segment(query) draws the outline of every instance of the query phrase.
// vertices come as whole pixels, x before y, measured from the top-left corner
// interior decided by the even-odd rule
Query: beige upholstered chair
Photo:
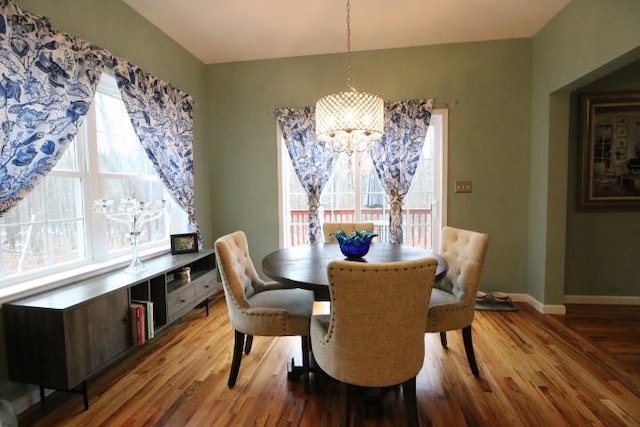
[[[215,249],[218,266],[222,281],[230,320],[235,332],[235,341],[233,358],[228,383],[229,389],[235,385],[241,362],[243,347],[246,354],[250,353],[253,336],[301,336],[304,384],[305,392],[309,387],[309,331],[314,299],[313,291],[286,287],[278,282],[264,282],[258,275],[249,254],[247,239],[243,231],[238,231],[218,238],[215,243]]]
[[[427,320],[426,332],[439,332],[443,347],[447,347],[446,331],[461,329],[466,353],[473,375],[478,377],[479,373],[472,342],[472,331],[471,326],[475,312],[475,301],[489,243],[489,235],[450,227],[443,227],[440,255],[448,262],[448,268],[446,276],[435,285],[432,291]]]
[[[311,338],[314,357],[317,364],[328,375],[342,382],[341,389],[343,404],[343,425],[348,424],[350,419],[349,400],[347,393],[348,384],[367,387],[382,387],[402,384],[408,425],[417,425],[418,419],[416,400],[416,376],[422,367],[424,358],[424,324],[427,314],[427,307],[423,302],[429,300],[437,266],[436,258],[424,258],[411,261],[384,263],[366,263],[338,260],[328,263],[328,273],[331,307],[331,315],[313,315],[311,322]]]
[[[366,230],[374,233],[375,227],[374,223],[370,222],[366,222],[356,223],[352,222],[346,223],[337,223],[325,222],[323,226],[324,239],[325,243],[333,243],[338,242],[331,234],[336,232],[342,230],[346,233],[351,233],[354,231],[361,231]]]

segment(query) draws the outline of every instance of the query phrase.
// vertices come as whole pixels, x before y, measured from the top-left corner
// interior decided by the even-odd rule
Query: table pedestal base
[[[364,418],[369,419],[379,419],[384,416],[383,401],[384,396],[391,388],[368,387],[350,386],[355,393],[358,403],[358,409]],[[310,374],[312,374],[310,381],[313,385],[310,384],[311,388],[316,391],[324,387],[319,387],[318,380],[321,380],[323,384],[330,383],[330,387],[337,386],[338,382],[326,374],[315,362],[314,358],[311,356],[310,365]],[[293,356],[287,364],[287,378],[292,381],[297,381],[303,376],[303,368],[301,363],[297,363]]]

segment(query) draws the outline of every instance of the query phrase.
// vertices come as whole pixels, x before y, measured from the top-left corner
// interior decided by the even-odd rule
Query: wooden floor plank
[[[576,307],[565,316],[542,315],[525,305],[519,304],[516,312],[477,312],[473,327],[473,338],[481,375],[477,378],[471,375],[460,332],[448,333],[449,348],[443,349],[437,334],[425,334],[425,364],[417,377],[417,397],[422,425],[454,427],[461,426],[640,426],[640,310],[631,306],[627,313],[622,309]],[[244,355],[235,389],[228,389],[227,382],[233,344],[233,333],[223,298],[210,304],[210,316],[204,316],[202,310],[194,310],[179,323],[161,332],[150,342],[89,381],[90,409],[84,412],[81,397],[59,392],[48,398],[45,408],[35,407],[20,415],[20,426],[338,426],[340,405],[336,384],[313,376],[313,393],[305,395],[300,381],[289,381],[285,366],[292,357],[300,357],[300,339],[296,337],[255,337],[251,354]],[[361,419],[361,425],[368,427],[402,426],[404,418],[402,391],[392,388],[381,397],[385,413],[378,419]],[[354,400],[352,405],[355,418],[358,405]]]

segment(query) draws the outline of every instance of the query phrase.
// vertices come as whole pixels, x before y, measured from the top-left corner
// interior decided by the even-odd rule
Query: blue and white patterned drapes
[[[10,0],[0,0],[0,214],[14,206],[23,198],[51,171],[69,143],[74,139],[79,125],[88,111],[101,75],[105,68],[114,68],[121,93],[136,133],[163,182],[189,216],[190,231],[198,232],[194,209],[194,184],[192,138],[193,126],[193,98],[168,84],[146,73],[128,61],[113,57],[109,52],[80,39],[55,31],[48,19],[23,11]]]
[[[330,178],[331,172],[339,154],[334,151],[324,142],[317,140],[315,134],[315,118],[314,109],[310,107],[302,107],[298,108],[281,108],[276,110],[276,117],[296,173],[308,197],[309,211],[308,217],[309,221],[309,244],[322,243],[322,232],[318,209],[320,205],[320,198],[322,190]]]
[[[0,215],[14,206],[30,192],[55,165],[77,133],[77,129],[89,109],[102,71],[108,58],[103,50],[77,38],[55,31],[47,19],[21,10],[17,5],[8,0],[0,0]]]
[[[200,246],[205,245],[195,220],[193,154],[192,144],[193,130],[193,120],[192,116],[193,102],[192,97],[163,81],[158,79],[125,60],[117,59],[114,69],[121,95],[136,133],[156,171],[165,185],[188,215],[190,232],[197,232],[200,237]]]
[[[403,198],[408,192],[420,158],[432,112],[433,104],[432,100],[417,100],[411,100],[385,103],[385,132],[382,138],[371,146],[369,151],[377,174],[390,201],[390,216],[389,239],[391,243],[401,244],[403,240],[402,229],[402,208]]]

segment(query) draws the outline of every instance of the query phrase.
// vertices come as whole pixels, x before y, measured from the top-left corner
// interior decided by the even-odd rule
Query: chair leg
[[[462,329],[463,340],[466,354],[472,372],[475,377],[479,376],[479,371],[474,352],[472,338],[472,332],[471,325],[470,325]]]
[[[310,368],[309,364],[310,352],[310,336],[301,336],[302,348],[302,353],[303,375],[303,385],[305,393],[309,393],[310,389],[309,378],[309,374]]]
[[[349,427],[350,425],[351,412],[350,405],[350,401],[348,392],[349,386],[346,382],[340,382],[340,399],[342,407],[341,421],[340,423],[341,427]]]
[[[241,362],[244,343],[245,343],[245,334],[236,330],[235,331],[235,335],[234,350],[231,367],[230,373],[228,381],[228,387],[233,388],[236,382]]]
[[[253,336],[251,335],[247,335],[246,337],[246,341],[244,347],[244,351],[246,355],[250,354],[250,352],[252,348]]]
[[[419,418],[417,406],[416,389],[416,376],[403,383],[403,394],[405,411],[406,425],[410,427],[418,427],[420,423],[419,422]]]
[[[447,341],[446,332],[440,332],[440,337],[441,343],[443,347],[443,348],[447,348]]]

